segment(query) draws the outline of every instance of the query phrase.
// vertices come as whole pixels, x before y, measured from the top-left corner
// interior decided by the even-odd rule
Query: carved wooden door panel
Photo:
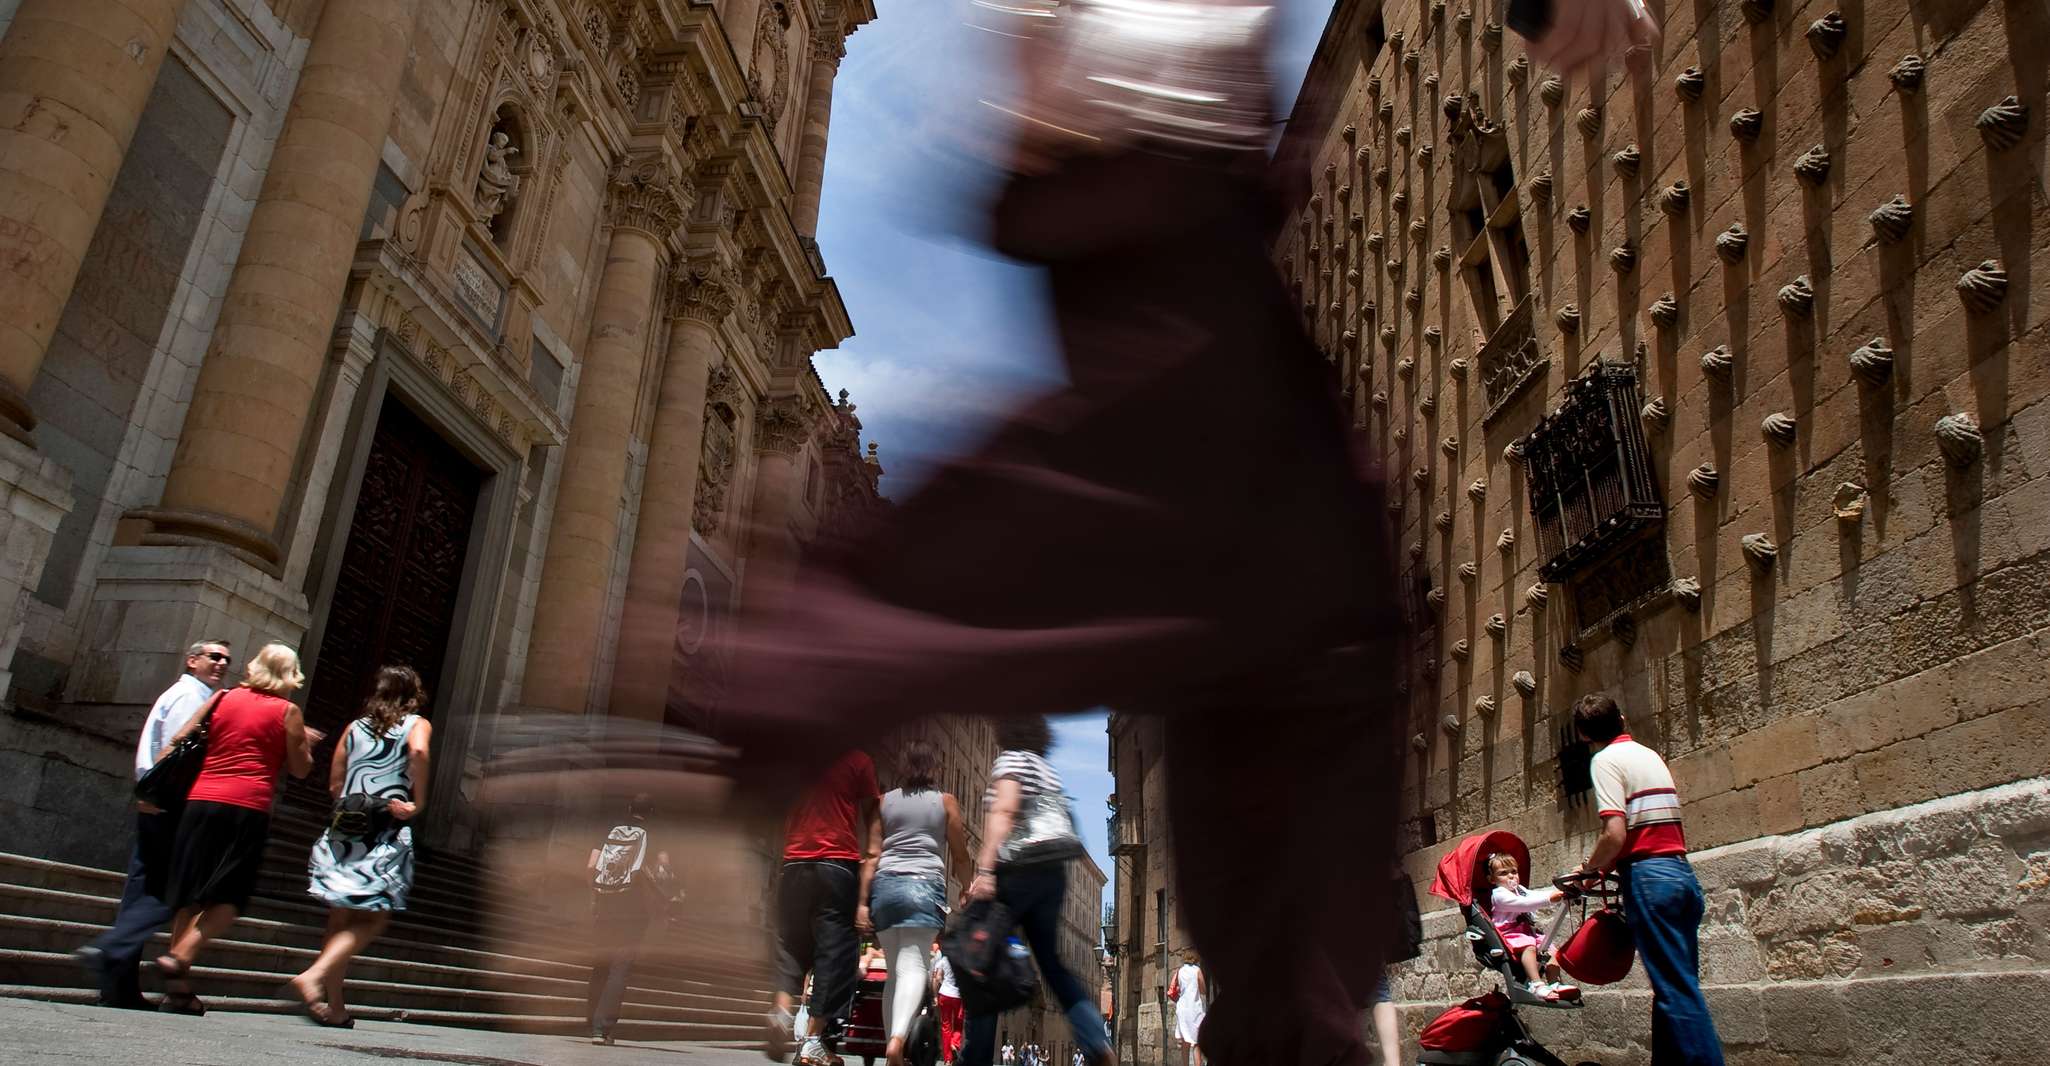
[[[381,665],[406,664],[417,670],[430,697],[435,692],[451,635],[482,473],[401,403],[387,398],[371,445],[327,617],[327,623],[306,706],[307,723],[330,734],[315,750],[315,769],[295,796],[315,805],[329,804],[326,782],[336,734],[357,716]]]

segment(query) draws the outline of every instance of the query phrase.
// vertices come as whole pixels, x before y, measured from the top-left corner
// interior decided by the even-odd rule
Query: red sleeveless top
[[[269,811],[286,757],[285,711],[292,705],[288,700],[246,688],[229,690],[221,699],[210,720],[206,756],[199,775],[188,795],[188,800],[213,802]]]

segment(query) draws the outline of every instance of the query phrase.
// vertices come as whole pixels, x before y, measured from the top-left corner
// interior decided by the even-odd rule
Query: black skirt
[[[268,838],[269,812],[209,801],[190,801],[184,806],[172,851],[170,873],[164,901],[175,910],[193,906],[225,904],[244,910],[254,891]]]

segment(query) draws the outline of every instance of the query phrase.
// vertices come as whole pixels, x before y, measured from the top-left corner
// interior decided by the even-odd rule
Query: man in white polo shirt
[[[1656,1066],[1724,1066],[1722,1047],[1699,985],[1698,929],[1704,910],[1703,894],[1688,859],[1681,817],[1681,802],[1671,773],[1661,756],[1629,737],[1621,709],[1609,695],[1597,693],[1580,698],[1572,710],[1578,737],[1598,747],[1591,767],[1602,832],[1583,869],[1619,872],[1626,916],[1653,995],[1652,1063]]]

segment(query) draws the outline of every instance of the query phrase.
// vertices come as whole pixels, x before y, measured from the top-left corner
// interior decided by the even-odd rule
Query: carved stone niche
[[[1552,360],[1541,352],[1532,327],[1533,297],[1526,296],[1488,339],[1476,356],[1481,376],[1486,407],[1482,425],[1492,424],[1519,397],[1543,378]]]
[[[709,372],[700,465],[693,510],[693,526],[701,536],[709,537],[718,530],[725,512],[729,490],[739,451],[741,384],[730,366],[722,365]]]

